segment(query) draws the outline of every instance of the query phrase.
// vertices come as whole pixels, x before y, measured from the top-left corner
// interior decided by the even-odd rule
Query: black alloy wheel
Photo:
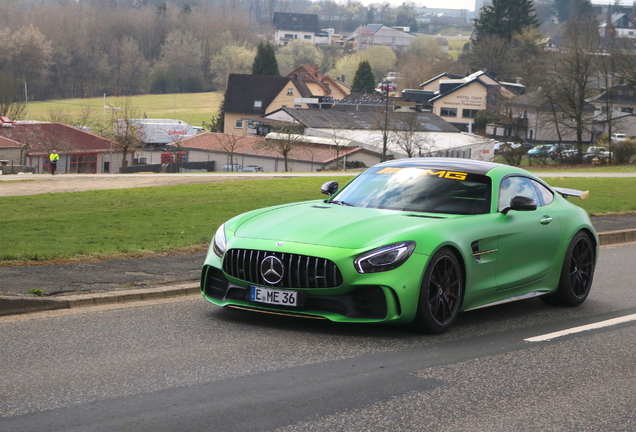
[[[444,248],[437,252],[433,257],[424,275],[420,293],[420,300],[417,316],[413,323],[417,329],[424,332],[438,334],[447,330],[454,322],[459,312],[463,296],[463,277],[460,265],[454,253],[449,249]]]
[[[559,285],[555,293],[551,295],[541,297],[546,303],[570,306],[577,306],[584,302],[589,294],[592,285],[596,258],[596,250],[589,235],[584,232],[579,232],[573,239],[568,248],[563,264]]]

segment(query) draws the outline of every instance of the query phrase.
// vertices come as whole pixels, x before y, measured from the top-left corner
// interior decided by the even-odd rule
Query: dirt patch
[[[156,175],[112,175],[108,176],[94,175],[50,175],[0,176],[0,197],[28,195],[47,193],[58,193],[97,190],[130,188],[209,183],[246,180],[256,180],[261,177],[244,176],[194,175],[154,174]]]

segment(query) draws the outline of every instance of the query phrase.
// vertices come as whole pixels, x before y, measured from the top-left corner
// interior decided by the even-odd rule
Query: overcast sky
[[[414,3],[418,6],[423,6],[433,8],[467,9],[471,11],[475,9],[475,0],[414,0],[410,1],[406,0],[388,0],[388,2],[394,6],[398,6],[404,3]],[[597,4],[614,4],[616,0],[592,0],[592,3]],[[361,0],[362,3],[366,5],[373,3],[379,3],[379,0]],[[619,0],[620,5],[632,5],[632,0]]]
[[[393,6],[399,6],[404,3],[413,3],[417,6],[423,6],[433,8],[465,9],[474,10],[475,6],[475,0],[414,0],[410,1],[406,0],[387,0]],[[383,3],[383,1],[375,0],[360,0],[365,6],[373,3]]]

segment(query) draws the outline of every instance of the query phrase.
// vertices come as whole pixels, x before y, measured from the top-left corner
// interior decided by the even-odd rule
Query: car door
[[[499,230],[498,239],[498,260],[496,268],[497,291],[512,291],[519,294],[533,289],[530,284],[543,278],[548,274],[553,265],[560,237],[560,220],[555,207],[550,205],[553,200],[552,192],[538,181],[522,176],[510,176],[503,179],[500,183],[497,222]],[[537,204],[537,210],[523,211],[511,210],[507,212],[503,210],[510,205],[510,199],[517,194],[533,198]]]

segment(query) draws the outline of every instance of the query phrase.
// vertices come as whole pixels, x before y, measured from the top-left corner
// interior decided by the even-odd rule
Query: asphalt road
[[[462,314],[450,332],[440,336],[423,336],[397,327],[349,325],[230,311],[214,307],[201,299],[102,309],[89,308],[0,318],[0,345],[2,349],[0,375],[0,431],[244,431],[253,430],[312,431],[420,431],[636,431],[636,358],[633,341],[636,337],[635,321],[533,343],[525,339],[556,331],[636,314],[635,266],[636,244],[602,248],[591,297],[579,308],[550,307],[535,299]]]

